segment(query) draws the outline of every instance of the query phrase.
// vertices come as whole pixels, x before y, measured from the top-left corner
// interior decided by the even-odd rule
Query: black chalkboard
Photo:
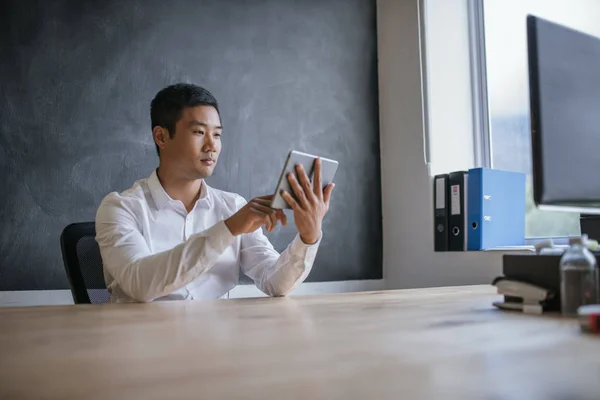
[[[3,0],[0,6],[0,153],[0,290],[68,289],[59,246],[60,232],[70,222],[93,221],[98,204],[108,192],[126,190],[135,180],[149,176],[158,161],[150,132],[149,103],[157,91],[172,82],[191,82],[207,87],[219,101],[224,125],[223,152],[209,185],[250,197],[273,192],[286,153],[293,148],[340,161],[331,209],[324,222],[324,239],[308,281],[375,279],[382,278],[381,202],[377,80],[376,11],[375,0],[258,0],[254,1],[64,0]],[[269,235],[275,247],[281,251],[295,235],[293,224]]]

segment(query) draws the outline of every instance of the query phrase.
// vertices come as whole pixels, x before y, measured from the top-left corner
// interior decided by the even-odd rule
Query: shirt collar
[[[154,170],[148,179],[147,182],[150,193],[155,203],[156,207],[160,210],[168,203],[173,200],[164,189],[158,178],[156,170]],[[199,208],[209,208],[212,204],[210,193],[210,189],[204,180],[203,180],[200,191],[200,195],[195,206]]]
[[[211,191],[209,186],[206,184],[206,180],[203,180],[202,183],[200,191],[200,195],[195,206],[197,208],[204,208],[209,209],[212,205],[212,198],[210,195]]]
[[[162,186],[158,178],[156,170],[154,170],[149,178],[147,182],[150,193],[154,201],[156,206],[159,210],[163,208],[171,199]]]

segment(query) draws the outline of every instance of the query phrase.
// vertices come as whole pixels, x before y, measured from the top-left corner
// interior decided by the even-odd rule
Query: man
[[[113,302],[148,302],[156,300],[191,299],[210,299],[224,297],[238,283],[239,266],[266,295],[283,296],[304,280],[310,271],[321,239],[321,222],[328,209],[333,184],[322,190],[319,160],[315,164],[314,186],[301,167],[297,168],[299,182],[293,174],[287,177],[297,199],[288,192],[282,194],[292,209],[298,233],[287,249],[278,255],[262,231],[262,225],[271,232],[279,221],[286,226],[286,214],[269,207],[271,196],[258,197],[246,202],[241,196],[209,187],[204,180],[212,174],[222,147],[221,136],[223,132],[217,101],[206,89],[190,84],[176,84],[160,90],[151,103],[152,134],[159,154],[159,166],[148,178],[139,180],[130,188],[121,193],[111,192],[103,200],[96,214],[96,237],[102,256],[105,280]]]

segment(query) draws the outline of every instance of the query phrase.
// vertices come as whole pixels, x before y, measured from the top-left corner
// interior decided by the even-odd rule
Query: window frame
[[[468,27],[469,37],[471,75],[471,90],[473,110],[472,116],[473,120],[473,135],[475,167],[491,168],[493,164],[492,155],[492,141],[490,123],[487,84],[487,64],[486,55],[485,32],[484,9],[483,0],[467,0],[469,28]]]

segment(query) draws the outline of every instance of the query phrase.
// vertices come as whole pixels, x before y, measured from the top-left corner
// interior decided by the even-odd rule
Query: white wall
[[[501,275],[501,254],[496,252],[434,253],[433,245],[432,181],[423,158],[424,147],[423,132],[424,128],[422,84],[419,32],[419,0],[378,0],[378,21],[381,142],[382,175],[384,276],[386,287],[391,289],[403,288],[490,283],[494,276]]]

